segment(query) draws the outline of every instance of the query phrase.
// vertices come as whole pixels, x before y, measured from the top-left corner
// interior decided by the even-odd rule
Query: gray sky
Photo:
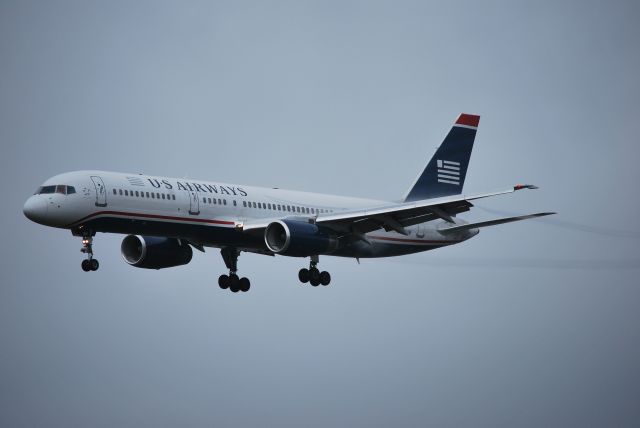
[[[40,2],[0,1],[0,124],[3,244],[0,248],[0,426],[51,426],[136,427],[367,426],[513,427],[636,426],[640,423],[640,288],[637,284],[640,206],[634,189],[640,181],[637,128],[640,93],[640,9],[637,2],[329,2]],[[464,191],[488,191],[522,182],[538,184],[542,189],[484,201],[467,219],[488,219],[502,212],[558,211],[556,218],[490,228],[462,245],[398,259],[356,261],[323,257],[320,266],[333,274],[330,288],[302,287],[295,276],[307,260],[241,255],[240,272],[253,280],[251,292],[237,296],[216,287],[224,266],[218,252],[198,253],[190,265],[157,272],[131,268],[121,260],[118,235],[98,235],[95,247],[102,268],[95,274],[80,271],[80,241],[67,232],[31,224],[21,213],[23,202],[44,179],[61,172],[89,168],[194,178],[386,199],[400,199],[461,111],[483,115]]]

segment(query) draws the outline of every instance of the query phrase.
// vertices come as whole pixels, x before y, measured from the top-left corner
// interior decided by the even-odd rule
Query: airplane
[[[465,196],[462,192],[480,117],[464,113],[459,116],[441,144],[401,201],[395,202],[203,181],[142,174],[99,171],[77,171],[60,174],[46,180],[26,202],[23,211],[27,218],[42,225],[71,230],[72,234],[82,238],[82,252],[87,255],[81,264],[83,272],[96,271],[100,263],[93,256],[93,238],[97,232],[126,234],[121,244],[121,253],[126,263],[139,268],[159,269],[185,265],[191,261],[194,249],[204,252],[206,247],[219,248],[228,273],[219,276],[218,285],[235,293],[250,290],[250,279],[238,276],[238,259],[240,252],[310,258],[309,267],[300,269],[298,279],[313,286],[328,285],[331,281],[330,272],[318,270],[319,256],[335,256],[359,259],[397,256],[430,250],[463,242],[479,234],[479,228],[555,214],[544,212],[471,223],[458,218],[458,214],[470,211],[475,200],[538,187],[531,185],[517,185],[501,191]]]

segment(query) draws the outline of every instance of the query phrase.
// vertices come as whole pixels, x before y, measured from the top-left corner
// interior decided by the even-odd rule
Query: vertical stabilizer
[[[476,134],[479,123],[480,116],[462,113],[459,117],[427,165],[423,172],[419,175],[414,184],[405,197],[404,201],[412,201],[461,194],[463,187]]]

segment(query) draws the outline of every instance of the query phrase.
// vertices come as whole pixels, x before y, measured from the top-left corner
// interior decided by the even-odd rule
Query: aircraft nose
[[[47,204],[45,200],[36,196],[31,196],[26,202],[23,208],[23,212],[26,217],[31,220],[35,222],[40,223],[44,222],[47,212]]]

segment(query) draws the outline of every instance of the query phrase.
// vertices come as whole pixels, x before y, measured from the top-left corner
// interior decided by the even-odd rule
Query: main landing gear
[[[321,284],[325,286],[329,285],[331,278],[329,272],[325,271],[320,272],[316,267],[319,262],[319,256],[311,256],[310,267],[309,269],[303,268],[299,271],[298,277],[301,282],[305,283],[309,282],[312,286],[316,287]]]
[[[92,245],[93,237],[95,233],[87,232],[82,234],[82,245],[81,252],[87,254],[87,258],[81,262],[81,266],[82,270],[86,272],[93,271],[97,271],[99,267],[99,263],[98,260],[93,258],[93,254]]]
[[[236,248],[226,247],[220,251],[226,266],[229,270],[229,275],[222,274],[217,281],[221,289],[228,289],[234,293],[239,291],[246,292],[250,290],[250,283],[249,279],[245,277],[239,278],[237,274],[237,260],[240,253]]]

